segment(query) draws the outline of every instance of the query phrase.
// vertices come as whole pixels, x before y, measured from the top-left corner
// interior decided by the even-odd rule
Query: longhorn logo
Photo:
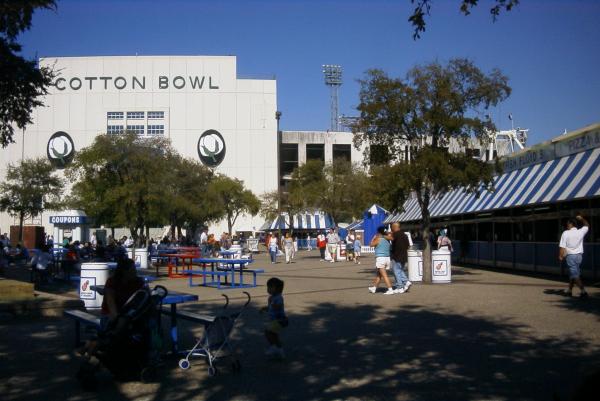
[[[199,157],[202,163],[209,167],[216,167],[222,162],[225,156],[226,149],[225,142],[221,134],[215,130],[207,130],[200,136],[197,147]]]
[[[66,132],[58,131],[51,136],[47,145],[47,157],[56,168],[63,168],[71,162],[74,156],[75,152],[73,140],[71,138]]]

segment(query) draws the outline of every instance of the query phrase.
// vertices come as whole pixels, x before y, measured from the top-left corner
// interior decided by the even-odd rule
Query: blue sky
[[[492,0],[482,0],[469,18],[458,12],[459,0],[434,0],[427,30],[419,41],[412,40],[412,29],[407,20],[412,8],[409,0],[255,0],[220,1],[59,0],[57,12],[40,12],[35,15],[32,29],[22,36],[25,56],[142,55],[237,55],[239,76],[276,75],[278,83],[278,107],[283,112],[281,124],[283,130],[323,130],[329,127],[329,92],[323,83],[321,64],[341,64],[344,69],[344,82],[340,92],[340,113],[355,116],[359,88],[357,81],[368,68],[380,68],[394,76],[403,76],[413,65],[434,60],[445,61],[453,57],[469,57],[484,71],[498,66],[509,78],[513,91],[511,97],[491,113],[499,128],[510,128],[507,114],[513,113],[515,125],[530,128],[530,145],[600,120],[600,0],[521,0],[522,4],[493,23],[488,11]]]

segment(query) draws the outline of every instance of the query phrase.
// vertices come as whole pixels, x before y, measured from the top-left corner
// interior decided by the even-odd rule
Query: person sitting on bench
[[[126,258],[121,258],[118,263],[113,275],[108,278],[104,287],[104,296],[101,308],[102,317],[101,320],[101,331],[107,327],[110,320],[117,317],[123,306],[132,295],[138,290],[144,287],[144,280],[136,275],[135,263],[132,259]],[[91,355],[97,346],[97,342],[93,340],[87,342],[85,346],[79,352],[85,355]]]

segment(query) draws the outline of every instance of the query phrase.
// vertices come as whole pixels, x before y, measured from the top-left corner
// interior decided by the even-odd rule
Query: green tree
[[[332,163],[324,164],[317,160],[310,160],[293,171],[289,187],[289,196],[296,201],[296,209],[301,210],[319,209],[331,215],[335,222],[347,221],[360,216],[362,212],[374,199],[370,190],[370,179],[364,169],[357,165],[344,160],[337,160]]]
[[[228,227],[228,232],[232,234],[232,228],[236,221],[239,215],[247,213],[253,216],[259,213],[261,206],[261,201],[249,190],[245,189],[243,181],[237,179],[233,179],[223,175],[218,175],[209,186],[208,196],[213,196],[217,201],[219,206],[223,211],[227,219]]]
[[[60,207],[60,203],[63,185],[63,181],[56,175],[56,171],[45,158],[23,160],[15,165],[9,164],[7,170],[5,181],[0,186],[0,210],[6,211],[19,219],[19,242],[23,241],[23,223],[26,218],[33,217],[48,209],[56,209]]]
[[[175,231],[180,236],[182,227],[186,227],[190,233],[194,233],[201,226],[225,217],[225,211],[220,206],[216,197],[209,194],[209,187],[215,176],[213,171],[197,161],[184,158],[179,155],[173,155],[169,163],[168,175],[169,174],[167,195],[169,199],[168,205],[169,211],[169,222],[171,226],[171,235],[175,237]]]
[[[415,7],[411,15],[408,20],[413,26],[414,29],[413,38],[416,39],[420,38],[420,34],[426,31],[426,23],[425,18],[430,15],[433,0],[410,0]],[[489,10],[494,23],[502,11],[510,12],[521,0],[494,0],[492,6]],[[466,16],[470,15],[472,9],[478,5],[479,0],[460,0],[460,12]]]
[[[293,233],[293,216],[294,216],[306,210],[304,199],[298,196],[299,192],[282,191],[281,194],[277,191],[273,191],[263,194],[261,197],[261,203],[260,214],[267,220],[271,221],[277,218],[283,218],[286,225],[290,228],[290,232]],[[281,208],[277,205],[281,201]],[[280,217],[280,211],[282,212]]]
[[[43,105],[41,97],[48,93],[48,88],[52,83],[55,73],[49,68],[39,68],[36,60],[27,60],[20,55],[22,47],[16,40],[19,34],[30,28],[34,11],[38,9],[56,9],[56,2],[52,0],[30,0],[26,1],[0,0],[0,144],[5,147],[14,142],[14,123],[20,130],[32,122],[31,117],[32,110],[36,107]]]
[[[471,138],[476,138],[485,144],[489,139],[489,133],[497,130],[485,112],[490,106],[494,106],[508,97],[510,93],[507,78],[497,69],[486,75],[470,61],[463,59],[452,59],[446,66],[436,62],[412,68],[404,79],[391,78],[379,70],[370,70],[361,84],[359,111],[361,116],[354,127],[356,147],[363,144],[384,146],[389,149],[389,160],[383,161],[381,169],[390,169],[398,181],[393,189],[398,197],[413,191],[420,207],[422,216],[422,238],[425,245],[423,255],[425,282],[431,282],[431,248],[428,240],[430,229],[430,214],[429,207],[432,200],[455,188],[464,187],[466,191],[477,191],[482,183],[487,186],[491,186],[495,165],[474,159],[463,152],[449,154],[446,147],[451,140],[457,141],[465,148]],[[400,155],[407,144],[414,148],[411,164],[403,163],[391,168],[387,163],[401,162]]]
[[[172,197],[169,191],[169,161],[174,153],[168,140],[164,138],[140,138],[134,133],[126,133],[122,135],[98,135],[92,145],[81,150],[67,170],[67,175],[74,183],[71,194],[70,202],[73,206],[83,210],[94,219],[97,225],[103,224],[112,227],[128,227],[137,246],[141,245],[145,238],[145,229],[152,226],[161,226],[168,223],[169,208]]]

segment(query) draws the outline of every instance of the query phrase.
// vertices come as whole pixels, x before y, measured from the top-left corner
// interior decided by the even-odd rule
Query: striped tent
[[[442,196],[433,200],[430,205],[430,212],[432,217],[440,217],[461,214],[476,213],[523,206],[543,204],[600,196],[600,148],[595,148],[518,169],[496,176],[493,180],[495,191],[490,192],[481,187],[479,197],[475,194],[466,194],[463,189],[457,189],[446,193]],[[386,219],[386,223],[415,221],[421,219],[421,214],[417,199],[413,196],[405,201],[402,212],[393,214]]]
[[[314,212],[307,212],[294,215],[292,221],[292,228],[295,230],[321,230],[335,227],[335,223],[330,215],[320,211]],[[279,217],[271,221],[267,221],[261,228],[261,230],[275,230],[280,229],[284,230],[289,229],[289,218],[287,213],[282,213]]]
[[[364,220],[360,219],[362,220],[360,220],[353,222],[346,227],[346,228],[348,231],[359,230],[363,230],[363,224]]]

